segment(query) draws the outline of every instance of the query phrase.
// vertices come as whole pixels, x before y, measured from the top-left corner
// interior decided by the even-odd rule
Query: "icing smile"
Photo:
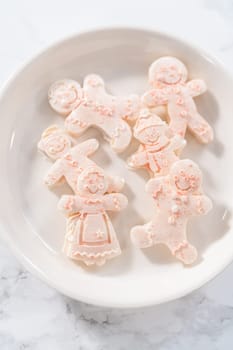
[[[89,192],[93,194],[96,194],[98,190],[98,186],[94,184],[92,185],[87,185],[87,187],[86,187]]]
[[[49,149],[51,153],[55,153],[62,152],[66,147],[67,145],[64,141],[64,143],[59,145],[59,144],[54,145]]]
[[[160,135],[148,134],[147,135],[147,141],[156,145],[159,144],[159,139]]]
[[[186,191],[190,190],[191,187],[189,182],[184,179],[185,180],[179,179],[175,181],[175,184],[178,189],[182,191]]]

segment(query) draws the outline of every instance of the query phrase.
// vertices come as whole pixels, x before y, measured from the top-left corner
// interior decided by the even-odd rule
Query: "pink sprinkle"
[[[188,114],[186,110],[182,110],[180,113],[181,117],[185,118],[185,116],[186,118]]]
[[[184,100],[183,99],[179,97],[178,99],[177,97],[176,104],[179,105],[183,105],[184,104]]]

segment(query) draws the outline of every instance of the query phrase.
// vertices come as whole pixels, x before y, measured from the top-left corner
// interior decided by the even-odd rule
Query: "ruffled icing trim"
[[[95,253],[79,252],[73,253],[72,256],[75,256],[80,255],[81,257],[94,258],[101,258],[107,256],[118,254],[122,253],[121,252],[120,249],[113,249],[105,252],[99,253],[101,252],[94,254]]]

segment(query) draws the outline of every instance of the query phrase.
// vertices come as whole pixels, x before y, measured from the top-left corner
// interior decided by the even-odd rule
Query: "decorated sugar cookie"
[[[95,139],[90,139],[79,144],[75,144],[75,141],[61,128],[55,125],[53,125],[46,129],[42,134],[41,139],[38,144],[38,148],[42,151],[51,159],[55,161],[49,170],[44,180],[45,184],[50,187],[60,183],[61,183],[64,178],[74,192],[77,190],[77,180],[82,171],[88,167],[96,165],[89,157],[98,149],[99,145],[98,141]],[[124,185],[124,180],[121,178],[108,176],[108,192],[120,191]]]
[[[137,95],[131,95],[127,97],[116,97],[106,93],[104,82],[99,75],[89,75],[85,78],[83,88],[75,81],[71,80],[63,80],[55,82],[50,88],[48,95],[49,101],[52,108],[59,113],[67,117],[65,121],[65,126],[69,133],[73,135],[78,136],[84,132],[91,126],[97,127],[104,133],[104,137],[108,140],[112,148],[117,152],[122,152],[129,145],[132,135],[130,127],[126,120],[134,119],[139,109],[139,99]]]
[[[197,249],[188,242],[186,231],[188,219],[193,216],[204,215],[208,213],[212,207],[212,203],[210,199],[202,193],[202,175],[198,166],[192,160],[186,160],[179,160],[172,165],[169,175],[162,177],[149,180],[146,186],[147,192],[151,194],[157,206],[156,214],[150,222],[144,225],[134,227],[131,231],[131,238],[133,243],[140,248],[145,248],[160,243],[165,244],[174,256],[185,264],[191,264],[197,259]]]
[[[211,127],[202,116],[198,112],[193,98],[205,92],[206,88],[205,81],[198,79],[187,81],[188,74],[185,66],[181,61],[174,57],[161,57],[152,63],[149,69],[149,82],[152,87],[152,89],[145,93],[142,98],[143,103],[149,107],[153,107],[159,105],[166,105],[169,118],[169,125],[174,134],[185,138],[186,128],[202,143],[208,143],[213,140],[213,131]]]
[[[178,157],[185,146],[186,142],[183,138],[178,135],[172,136],[168,126],[165,122],[160,119],[160,117],[146,109],[141,110],[141,111],[134,128],[134,135],[136,139],[138,139],[141,144],[136,153],[132,155],[128,161],[128,165],[134,168],[146,168],[152,176],[156,176],[167,175],[172,164],[179,159]]]
[[[68,216],[67,225],[67,229],[63,251],[69,258],[82,261],[87,265],[103,265],[107,260],[119,255],[121,251],[115,231],[106,211],[118,211],[122,210],[126,207],[128,202],[126,197],[122,193],[106,194],[109,184],[104,172],[98,167],[92,166],[84,170],[78,178],[76,192],[79,195],[70,195],[62,196],[57,207]]]

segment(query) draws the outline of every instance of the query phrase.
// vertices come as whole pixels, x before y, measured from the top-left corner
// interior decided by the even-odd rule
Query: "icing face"
[[[166,133],[166,129],[167,129],[165,125],[156,125],[158,126],[154,126],[148,127],[142,130],[137,134],[137,138],[141,143],[149,145],[153,145],[156,149],[159,149],[165,145],[168,141],[168,139],[165,133]]]
[[[105,193],[107,189],[107,182],[105,177],[103,173],[96,167],[92,167],[94,168],[89,168],[83,171],[78,180],[78,191],[84,195],[101,195]]]
[[[183,160],[173,164],[170,173],[171,183],[175,186],[178,191],[179,192],[184,193],[195,192],[199,190],[201,186],[202,178],[200,170],[196,164],[189,160]]]
[[[157,76],[158,81],[161,81],[162,83],[169,84],[175,84],[180,82],[182,78],[182,74],[179,72],[178,67],[174,66],[176,65],[172,65],[167,67],[161,67],[164,69],[161,69]]]
[[[149,70],[149,79],[152,85],[154,84],[152,83],[158,82],[167,85],[171,85],[176,84],[187,81],[187,72],[186,68],[183,63],[179,60],[175,58],[171,57],[163,57],[153,62]]]
[[[76,108],[80,102],[82,98],[82,91],[80,85],[76,81],[70,80],[61,80],[56,82],[51,86],[49,90],[48,95],[49,102],[53,109],[59,113],[66,115]]]
[[[70,137],[64,134],[51,134],[43,140],[42,141],[40,146],[41,150],[45,152],[51,159],[55,160],[60,158],[68,152],[71,147],[71,142]]]

